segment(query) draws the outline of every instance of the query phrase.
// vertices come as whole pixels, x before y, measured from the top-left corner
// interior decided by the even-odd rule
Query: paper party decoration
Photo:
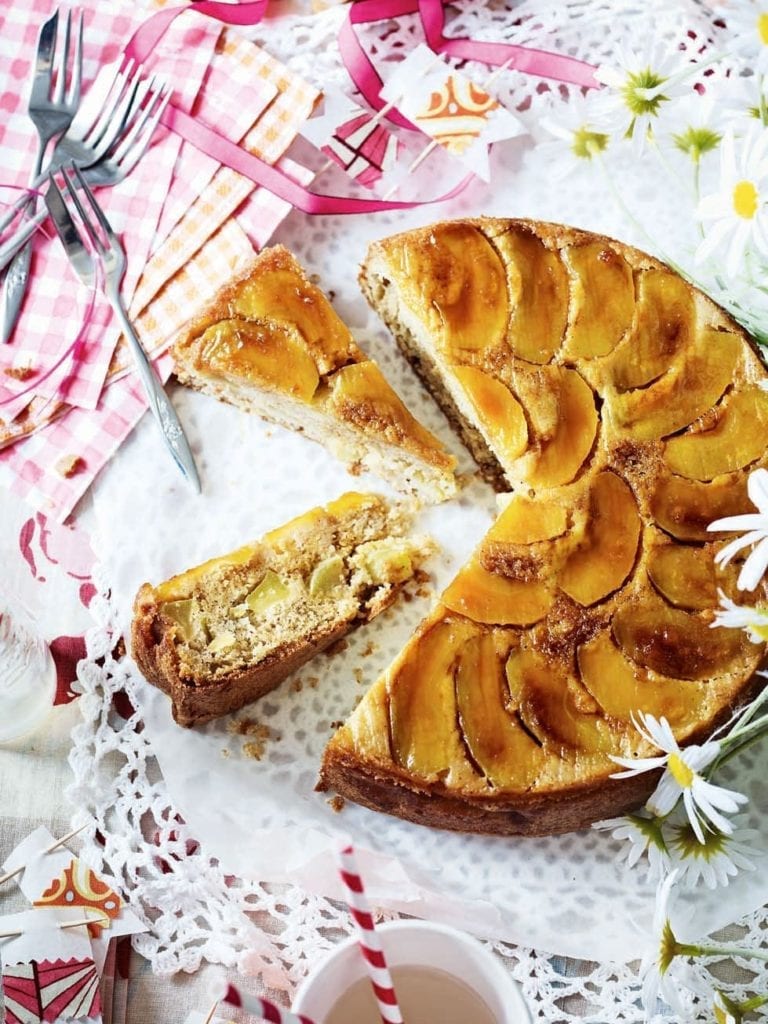
[[[337,90],[329,90],[324,93],[324,108],[322,114],[306,122],[300,130],[302,135],[316,146],[358,183],[368,188],[373,188],[389,170],[393,168],[403,147],[397,138],[383,126],[381,115],[367,111]]]
[[[96,1024],[102,1024],[98,973],[86,927],[62,928],[69,920],[82,919],[82,911],[36,909],[0,918],[0,932],[19,932],[12,937],[0,939],[0,958],[2,962],[2,985],[6,1024],[62,1024],[69,1021],[88,1019]]]
[[[100,1013],[98,977],[93,959],[88,958],[81,960],[75,959],[50,961],[46,960],[10,965],[3,970],[2,982],[7,1024],[29,1024],[33,1021],[55,1022],[60,1019],[73,1020],[83,1017],[92,1018]]]
[[[523,133],[525,129],[521,122],[486,90],[441,61],[436,62],[434,52],[421,44],[400,64],[381,92],[382,98],[394,104],[411,122],[485,181],[490,180],[488,149],[491,143],[514,137]]]
[[[47,848],[55,841],[46,828],[40,826],[14,849],[3,866],[9,871],[18,865],[25,865],[18,882],[21,891],[33,905],[52,908],[55,913],[58,908],[76,909],[81,917],[87,916],[96,919],[88,927],[92,940],[93,956],[99,973],[103,967],[109,942],[112,937],[131,934],[145,930],[144,926],[106,881],[102,879],[63,846],[48,853]]]

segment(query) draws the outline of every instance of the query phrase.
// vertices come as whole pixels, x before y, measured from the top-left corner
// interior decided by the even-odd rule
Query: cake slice
[[[537,835],[568,831],[625,811],[647,798],[659,777],[649,773],[617,780],[611,756],[640,757],[655,753],[631,724],[634,711],[666,717],[679,743],[701,742],[766,683],[756,670],[765,660],[766,644],[752,644],[743,630],[712,627],[720,591],[740,604],[765,606],[768,590],[764,581],[751,595],[737,591],[738,564],[719,569],[714,558],[729,540],[705,529],[718,516],[753,512],[746,488],[750,471],[768,462],[768,374],[748,336],[722,309],[653,257],[618,242],[569,227],[529,221],[480,219],[432,225],[374,243],[362,270],[362,287],[467,443],[489,481],[515,493],[476,550],[384,675],[376,682],[325,749],[319,785],[370,807],[432,826],[484,833]]]
[[[404,535],[411,518],[403,507],[389,505],[377,495],[350,492],[324,507],[318,507],[265,535],[260,541],[208,561],[156,586],[144,583],[135,598],[131,653],[147,680],[170,695],[174,720],[187,727],[235,711],[273,689],[288,675],[360,623],[371,620],[389,605],[434,547],[425,537],[409,539]]]
[[[218,294],[208,308],[185,329],[172,348],[176,376],[183,383],[296,431],[324,445],[354,472],[371,471],[391,483],[396,489],[413,493],[428,504],[443,501],[455,494],[454,460],[435,437],[414,418],[386,380],[376,363],[365,356],[323,293],[308,278],[294,257],[282,246],[264,250]]]

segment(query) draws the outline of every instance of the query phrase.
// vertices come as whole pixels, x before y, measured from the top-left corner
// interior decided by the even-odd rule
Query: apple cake
[[[413,417],[385,378],[377,364],[362,352],[322,291],[310,281],[292,254],[280,245],[260,252],[183,332],[171,349],[179,381],[319,441],[349,466],[351,472],[372,471],[400,490],[410,491],[430,504],[452,497],[456,490],[453,460],[437,439]]]
[[[373,808],[432,826],[497,834],[547,834],[572,830],[642,802],[657,780],[647,774],[616,781],[610,755],[643,756],[651,752],[631,723],[633,710],[667,717],[680,743],[699,741],[765,682],[754,674],[766,651],[740,630],[712,627],[719,592],[752,604],[766,594],[738,595],[735,566],[717,570],[713,557],[726,541],[706,531],[714,518],[751,511],[746,491],[748,472],[768,462],[768,376],[747,335],[727,314],[666,266],[636,249],[584,231],[533,221],[480,219],[442,223],[373,243],[360,273],[363,290],[472,452],[487,480],[512,495],[485,537],[383,677],[378,680],[325,749],[319,785]]]
[[[324,507],[315,508],[265,535],[260,541],[208,561],[155,586],[144,584],[136,595],[132,628],[132,654],[147,680],[170,695],[174,720],[187,727],[242,708],[278,685],[289,674],[361,623],[369,621],[390,605],[434,547],[428,538],[407,538],[411,515],[400,505],[392,506],[376,495],[351,492]]]

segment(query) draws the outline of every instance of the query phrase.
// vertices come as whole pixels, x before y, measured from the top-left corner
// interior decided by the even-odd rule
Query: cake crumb
[[[227,748],[223,748],[221,751],[221,756],[224,758],[229,758],[231,755],[230,750]]]
[[[425,584],[431,581],[431,575],[421,568],[417,568],[413,575],[414,581],[418,584]]]
[[[325,649],[324,654],[328,657],[332,657],[345,651],[348,647],[348,641],[344,638],[340,638]]]
[[[361,653],[361,656],[365,658],[369,657],[378,650],[378,646],[375,642],[369,641]]]
[[[353,672],[355,679],[358,685],[362,685],[364,681],[364,672],[360,667],[356,667]]]
[[[24,382],[34,376],[37,371],[32,365],[25,365],[27,366],[8,367],[3,370],[4,374],[20,382]]]
[[[341,813],[345,806],[345,799],[339,795],[336,795],[326,801],[327,803],[336,814]]]
[[[78,455],[67,455],[59,459],[55,465],[56,472],[61,476],[68,479],[74,476],[86,467],[85,459]]]
[[[260,761],[264,753],[265,747],[263,742],[259,741],[251,741],[244,744],[242,750],[244,755],[249,758],[258,761]]]
[[[330,726],[331,731],[336,731],[344,725],[344,719],[339,720],[331,721]]]
[[[304,684],[302,678],[298,678],[292,681],[291,688],[292,692],[297,693],[301,692]]]

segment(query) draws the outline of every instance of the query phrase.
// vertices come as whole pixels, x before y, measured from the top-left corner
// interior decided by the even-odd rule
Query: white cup
[[[497,1024],[531,1024],[530,1014],[516,983],[498,960],[477,941],[465,933],[444,925],[418,920],[402,920],[385,923],[377,927],[389,967],[418,966],[436,969],[452,975],[474,990],[486,1003]],[[309,975],[297,990],[292,1007],[293,1012],[304,1014],[320,1024],[343,992],[366,974],[364,962],[355,936],[338,945]]]

